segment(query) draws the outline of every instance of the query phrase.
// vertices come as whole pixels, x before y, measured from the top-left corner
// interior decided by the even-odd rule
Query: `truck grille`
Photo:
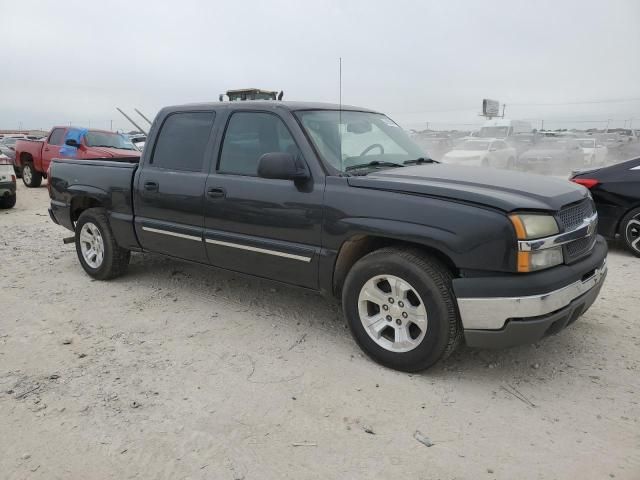
[[[572,230],[582,225],[584,219],[591,217],[595,212],[595,207],[593,202],[589,197],[579,203],[563,208],[558,215],[565,232]],[[571,263],[588,254],[594,247],[597,235],[595,232],[590,235],[573,241],[564,246],[565,263]]]
[[[592,216],[595,211],[593,202],[589,197],[580,202],[571,206],[563,208],[559,213],[560,220],[565,231],[569,231],[581,225],[584,219]]]

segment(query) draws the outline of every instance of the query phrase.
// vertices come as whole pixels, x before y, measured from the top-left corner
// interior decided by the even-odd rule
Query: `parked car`
[[[16,177],[11,160],[5,155],[0,153],[0,208],[5,209],[14,207],[16,203]]]
[[[468,140],[461,145],[448,152],[441,160],[445,163],[469,166],[486,166],[511,169],[515,168],[515,164],[517,155],[515,149],[503,140],[499,139],[493,139],[477,138],[479,139]]]
[[[524,152],[518,159],[518,168],[527,171],[535,171],[549,174],[562,172],[566,173],[574,169],[579,168],[584,165],[584,154],[580,145],[576,139],[561,137],[544,137],[530,149]]]
[[[536,177],[518,172],[468,168],[433,162],[388,116],[361,108],[301,102],[213,102],[164,108],[154,120],[142,158],[91,160],[53,160],[50,172],[51,220],[73,231],[79,261],[87,275],[103,281],[124,274],[132,251],[152,252],[311,289],[341,298],[346,320],[357,343],[374,360],[393,368],[412,372],[429,367],[452,352],[463,337],[469,346],[502,347],[534,342],[572,323],[594,303],[606,274],[607,243],[595,233],[597,215],[587,189],[561,179]]]
[[[31,140],[21,139],[16,142],[15,149],[15,164],[22,172],[22,180],[27,187],[39,187],[43,178],[47,178],[47,170],[52,159],[61,156],[61,150],[65,145],[65,139],[70,131],[87,131],[82,136],[79,143],[71,139],[68,147],[77,148],[74,158],[85,159],[109,157],[122,157],[139,156],[140,152],[125,137],[120,134],[108,131],[79,129],[75,127],[54,127],[45,140]]]
[[[519,133],[507,138],[506,140],[509,145],[516,149],[516,156],[520,155],[524,152],[533,148],[540,138],[539,134],[532,132],[528,133]]]
[[[599,143],[595,138],[585,138],[577,139],[582,149],[584,156],[584,164],[588,166],[604,165],[606,161],[608,151],[607,147]]]
[[[607,167],[584,170],[574,173],[570,179],[574,182],[589,188],[596,205],[599,217],[598,228],[599,233],[609,239],[620,237],[628,250],[640,258],[640,158],[630,160]]]
[[[20,178],[21,174],[21,170],[15,166],[15,145],[18,139],[19,138],[25,138],[23,137],[16,137],[6,136],[0,140],[0,154],[2,154],[9,158],[10,161],[13,166],[15,175]]]
[[[428,153],[429,157],[436,160],[441,160],[445,154],[453,148],[453,142],[451,138],[445,137],[438,137],[417,135],[412,139]]]

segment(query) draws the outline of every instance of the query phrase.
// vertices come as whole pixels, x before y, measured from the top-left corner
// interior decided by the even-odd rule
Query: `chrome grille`
[[[578,258],[589,252],[593,248],[596,238],[596,234],[591,235],[574,241],[566,244],[565,248],[567,259],[570,261]]]
[[[587,198],[580,202],[561,209],[558,215],[561,224],[565,232],[575,229],[581,226],[586,218],[591,217],[595,212],[595,207],[591,198]],[[575,261],[589,253],[593,248],[595,244],[597,235],[594,231],[591,235],[580,238],[564,245],[564,250],[565,262],[568,263]]]
[[[581,225],[585,218],[591,217],[595,211],[593,202],[589,197],[578,203],[561,209],[559,213],[559,217],[565,232],[576,228]]]

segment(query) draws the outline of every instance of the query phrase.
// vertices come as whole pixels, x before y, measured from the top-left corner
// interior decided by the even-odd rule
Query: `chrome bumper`
[[[462,323],[464,329],[491,330],[498,330],[503,328],[507,320],[513,318],[523,319],[545,315],[564,308],[577,298],[583,295],[600,284],[606,275],[607,270],[606,257],[603,263],[589,278],[575,282],[557,290],[543,294],[523,297],[462,298],[458,298],[458,306]]]

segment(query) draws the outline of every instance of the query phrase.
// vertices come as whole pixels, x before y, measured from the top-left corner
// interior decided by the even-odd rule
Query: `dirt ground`
[[[338,305],[311,293],[151,255],[134,254],[127,276],[106,283],[90,280],[78,263],[74,246],[61,244],[69,232],[48,220],[46,186],[31,191],[19,184],[17,207],[0,213],[0,479],[287,479],[640,479],[640,260],[612,246],[609,274],[599,300],[585,316],[565,331],[538,344],[504,351],[480,351],[463,348],[441,365],[416,376],[381,368],[361,354],[346,329]],[[416,431],[428,438],[429,447],[413,438]]]

